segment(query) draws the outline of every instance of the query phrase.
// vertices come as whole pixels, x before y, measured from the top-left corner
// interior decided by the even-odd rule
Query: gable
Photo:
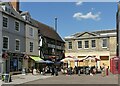
[[[88,32],[83,32],[85,33],[82,33],[76,37],[91,37],[98,36],[96,34]]]
[[[1,1],[0,6],[1,8],[2,6],[2,12],[9,14],[11,16],[21,20],[24,21],[24,19],[20,16],[19,12],[16,11],[12,6],[10,2],[6,2],[2,3]]]

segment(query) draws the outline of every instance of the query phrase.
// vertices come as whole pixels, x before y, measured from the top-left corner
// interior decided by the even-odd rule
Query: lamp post
[[[57,39],[55,37],[55,47],[54,52],[55,56],[55,60],[56,62],[56,57],[57,51],[56,47],[57,43]],[[55,30],[57,33],[57,17],[55,17]]]
[[[55,17],[55,30],[57,33],[57,17]]]
[[[116,53],[118,57],[120,56],[119,52],[120,54],[120,45],[119,47],[120,43],[120,39],[119,41],[120,33],[120,2],[118,2],[118,10],[116,16],[116,20],[117,24],[116,22],[117,34],[117,53]]]

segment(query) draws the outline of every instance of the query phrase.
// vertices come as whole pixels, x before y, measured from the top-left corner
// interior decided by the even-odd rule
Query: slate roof
[[[10,2],[0,2],[0,6],[9,5],[11,7],[10,11],[11,9],[10,13],[7,12],[2,9],[2,12],[8,15],[20,20],[25,22],[23,18],[19,13],[19,12],[16,11],[12,6]],[[1,6],[1,8],[2,8],[2,7]]]
[[[46,37],[57,40],[61,42],[65,42],[63,40],[55,30],[51,27],[40,22],[36,21],[37,23],[41,34]]]

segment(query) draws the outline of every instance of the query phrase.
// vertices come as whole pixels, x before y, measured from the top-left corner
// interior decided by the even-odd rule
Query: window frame
[[[72,50],[72,42],[70,40],[68,43],[68,50]],[[70,46],[70,42],[71,44],[71,49]]]
[[[34,37],[34,29],[31,27],[29,27],[29,35],[30,37]],[[30,34],[31,31],[30,30],[32,29],[32,36],[31,33]]]
[[[30,42],[29,41],[29,52],[30,52],[34,52],[34,42]],[[31,44],[30,43],[32,43],[33,46],[32,47],[33,48],[32,51],[31,50],[31,45],[30,47]]]
[[[96,41],[94,38],[93,40],[92,40],[91,39],[91,44],[91,48],[96,48]],[[93,44],[92,45],[93,42],[92,41],[94,41],[95,41],[95,47],[92,46]]]
[[[108,48],[108,39],[107,38],[103,38],[102,41],[102,48]],[[103,45],[103,40],[106,40],[106,44],[107,43],[105,47]]]
[[[20,22],[16,20],[15,19],[14,25],[15,31],[20,32]],[[16,28],[16,21],[19,25],[19,29],[17,31]]]
[[[3,24],[3,19],[2,22],[2,27],[8,29],[9,23],[9,18],[8,17],[3,15],[2,18],[5,17],[3,18],[7,18],[7,27],[4,27]]]
[[[89,40],[85,40],[84,42],[84,49],[89,49]],[[88,48],[85,47],[86,46],[85,42],[88,41]]]
[[[5,50],[9,50],[9,37],[7,36],[3,36],[4,39],[4,37],[8,38],[8,42],[7,49],[3,47],[1,47]],[[3,43],[4,45],[4,42]]]
[[[15,39],[15,51],[20,51],[20,39]],[[19,41],[19,50],[16,50],[16,41]]]
[[[77,41],[77,48],[80,49],[84,48],[82,46],[83,42],[80,40],[81,41]],[[79,42],[81,42],[81,47],[79,48]]]

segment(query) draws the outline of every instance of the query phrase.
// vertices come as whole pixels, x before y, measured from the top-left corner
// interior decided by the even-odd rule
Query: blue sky
[[[67,36],[71,35],[77,32],[94,31],[99,30],[110,29],[114,29],[116,26],[116,17],[117,7],[117,3],[113,2],[76,2],[44,2],[24,2],[20,3],[20,9],[23,11],[29,11],[32,17],[33,18],[37,20],[50,26],[54,27],[54,18],[57,17],[58,19],[58,29],[57,31],[63,39],[66,35]]]

